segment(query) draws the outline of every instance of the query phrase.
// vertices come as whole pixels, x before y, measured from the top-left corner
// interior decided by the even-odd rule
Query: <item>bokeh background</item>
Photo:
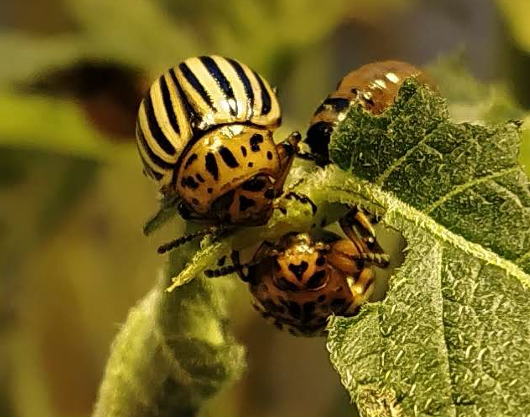
[[[147,292],[166,260],[155,253],[156,246],[176,236],[183,228],[178,219],[150,238],[142,237],[141,226],[157,207],[155,187],[143,176],[133,137],[136,108],[145,89],[157,75],[188,56],[216,53],[236,58],[253,67],[279,88],[285,123],[279,137],[293,129],[305,130],[312,111],[345,73],[363,64],[378,59],[403,59],[423,67],[455,52],[476,79],[502,87],[507,102],[516,102],[521,115],[530,107],[530,33],[528,0],[354,0],[350,1],[280,0],[0,0],[0,292],[0,415],[90,415],[112,339],[132,306]],[[251,309],[245,285],[237,284],[233,310],[233,328],[238,338],[248,349],[248,369],[243,379],[214,398],[203,413],[214,415],[355,415],[346,395],[328,361],[324,339],[296,339],[269,326]],[[522,162],[530,166],[529,144],[524,142]]]

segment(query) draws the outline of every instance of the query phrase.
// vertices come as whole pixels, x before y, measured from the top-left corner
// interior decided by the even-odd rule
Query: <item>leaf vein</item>
[[[518,165],[507,169],[482,177],[478,178],[458,186],[442,197],[438,200],[422,211],[425,215],[429,215],[436,209],[450,199],[455,196],[469,189],[470,188],[480,184],[495,180],[497,178],[505,176],[517,171],[519,169]]]
[[[426,131],[423,139],[415,145],[409,149],[400,157],[395,160],[393,164],[392,164],[379,176],[375,180],[375,185],[382,186],[384,182],[390,175],[393,172],[402,165],[402,164],[411,154],[417,150],[427,142],[430,138],[430,134],[438,128],[439,124],[427,131]]]

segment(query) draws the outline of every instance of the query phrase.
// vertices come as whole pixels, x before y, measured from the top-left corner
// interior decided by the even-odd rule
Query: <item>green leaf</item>
[[[191,416],[199,414],[199,408],[225,385],[239,377],[245,365],[243,347],[237,344],[226,328],[227,320],[227,305],[232,284],[229,279],[211,280],[199,278],[170,294],[164,291],[169,282],[168,278],[180,271],[193,252],[197,251],[197,246],[187,245],[172,253],[168,270],[158,281],[155,287],[130,313],[113,344],[94,412],[94,416]]]
[[[448,99],[448,108],[452,119],[459,122],[487,123],[491,124],[500,123],[510,119],[520,119],[525,117],[525,110],[515,103],[507,86],[501,83],[483,84],[474,79],[465,63],[464,50],[459,50],[454,53],[439,59],[426,69],[436,82],[442,96]]]
[[[110,158],[115,159],[117,155],[131,155],[137,151],[127,144],[117,144],[97,131],[85,117],[79,106],[72,102],[36,95],[29,96],[0,90],[0,113],[8,115],[0,126],[0,146],[6,148],[41,150],[49,152],[102,161]]]
[[[530,189],[528,179],[517,162],[520,140],[518,123],[484,126],[451,122],[444,99],[411,80],[405,83],[394,106],[377,118],[354,105],[334,134],[330,148],[332,158],[344,172],[332,167],[310,180],[306,186],[325,191],[329,201],[355,202],[367,200],[384,209],[383,223],[401,232],[407,242],[406,260],[391,280],[386,300],[367,305],[356,318],[332,318],[329,327],[328,349],[333,364],[362,415],[483,415],[527,415],[530,405],[530,363],[526,360],[530,355],[530,277],[523,271],[530,272]]]

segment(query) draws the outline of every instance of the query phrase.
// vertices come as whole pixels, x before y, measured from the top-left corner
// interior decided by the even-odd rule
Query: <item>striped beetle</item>
[[[281,111],[275,92],[265,79],[245,65],[235,60],[218,56],[202,56],[187,59],[166,72],[155,81],[140,106],[136,131],[138,149],[144,166],[144,173],[159,184],[160,190],[166,197],[177,196],[179,201],[178,210],[183,218],[210,224],[215,226],[201,232],[180,238],[159,248],[160,254],[195,237],[218,231],[229,225],[264,225],[272,215],[274,199],[280,196],[301,136],[295,131],[283,143],[275,145],[272,132],[281,124]]]

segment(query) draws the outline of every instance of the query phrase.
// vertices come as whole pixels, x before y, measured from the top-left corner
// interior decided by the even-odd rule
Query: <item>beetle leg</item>
[[[353,243],[357,247],[359,254],[359,258],[381,266],[386,266],[389,262],[389,257],[380,246],[376,239],[375,232],[371,223],[366,214],[356,206],[343,217],[339,221],[341,228],[346,235]],[[353,226],[356,227],[355,231]]]
[[[289,135],[289,137],[283,142],[276,146],[280,161],[280,170],[274,184],[274,188],[275,196],[280,196],[285,182],[298,148],[298,144],[302,138],[300,133],[295,131]]]
[[[372,268],[364,268],[357,277],[357,279],[350,277],[347,278],[348,285],[353,296],[353,302],[345,313],[349,314],[354,314],[359,308],[363,304],[368,300],[373,291],[374,287],[374,274]]]

